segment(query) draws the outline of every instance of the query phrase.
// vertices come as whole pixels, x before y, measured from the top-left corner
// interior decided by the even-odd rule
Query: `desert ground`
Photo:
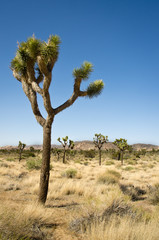
[[[38,205],[38,196],[40,172],[41,154],[41,150],[35,150],[31,152],[27,150],[23,152],[22,159],[19,163],[19,158],[18,151],[14,150],[0,150],[0,239],[5,240],[43,240],[115,240],[158,240],[159,238],[159,167],[159,152],[153,149],[153,151],[124,153],[124,165],[114,157],[114,153],[107,151],[102,151],[102,165],[99,166],[98,153],[92,150],[86,151],[73,151],[67,153],[66,164],[62,164],[62,151],[58,159],[58,154],[51,154],[51,161],[50,180],[48,196],[45,206]]]

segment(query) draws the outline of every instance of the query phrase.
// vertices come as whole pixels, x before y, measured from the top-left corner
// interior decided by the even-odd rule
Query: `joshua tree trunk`
[[[19,163],[21,161],[22,157],[21,158],[22,151],[20,149],[19,156]]]
[[[63,158],[63,163],[65,163],[66,151],[65,147],[64,149],[64,153]]]
[[[121,165],[123,165],[123,151],[121,151],[120,154]]]
[[[40,178],[40,184],[39,201],[40,203],[44,204],[46,200],[47,196],[49,183],[50,169],[50,163],[51,145],[51,127],[45,126],[43,128],[43,147],[42,162]]]
[[[99,164],[101,167],[101,149],[99,149]]]

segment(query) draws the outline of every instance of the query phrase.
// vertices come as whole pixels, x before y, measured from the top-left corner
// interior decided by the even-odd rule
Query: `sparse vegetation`
[[[124,239],[143,240],[145,236],[150,240],[158,240],[158,206],[159,202],[158,185],[159,157],[157,152],[140,155],[140,159],[134,159],[134,150],[130,154],[130,158],[126,160],[124,166],[121,166],[117,159],[112,160],[111,155],[108,151],[102,151],[103,161],[102,168],[99,164],[98,159],[94,158],[86,158],[83,151],[77,151],[75,155],[71,155],[68,163],[64,165],[59,161],[55,161],[53,154],[51,157],[51,165],[53,161],[54,166],[50,176],[50,189],[45,207],[35,203],[39,188],[38,180],[41,161],[42,153],[34,149],[35,157],[29,155],[32,151],[24,149],[23,156],[24,161],[19,164],[15,161],[19,158],[19,152],[16,149],[7,151],[0,151],[0,192],[0,239],[5,240],[15,240],[23,239],[31,240],[35,239],[44,240],[54,239],[85,240],[107,239],[114,240]],[[151,168],[151,164],[155,164],[155,168]],[[107,166],[107,162],[112,163]],[[96,157],[98,152],[95,151]],[[87,162],[87,165],[83,164]]]

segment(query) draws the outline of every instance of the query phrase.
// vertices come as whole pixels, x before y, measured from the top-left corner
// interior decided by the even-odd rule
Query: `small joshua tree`
[[[127,151],[129,149],[129,145],[127,144],[127,140],[125,139],[119,138],[121,139],[117,139],[112,143],[117,146],[120,152],[120,157],[121,163],[123,166],[123,155],[126,149]]]
[[[19,163],[21,161],[22,157],[22,153],[26,145],[27,144],[25,144],[20,141],[19,142],[18,148],[19,150]]]
[[[60,39],[56,34],[55,36],[51,35],[46,43],[45,42],[35,38],[35,36],[28,38],[26,42],[18,43],[18,48],[15,56],[11,63],[11,70],[13,71],[13,75],[22,85],[23,90],[29,100],[31,104],[32,110],[38,123],[43,127],[43,145],[42,160],[40,177],[40,181],[39,202],[43,204],[46,202],[47,195],[48,191],[50,171],[51,138],[51,132],[52,124],[56,115],[73,104],[79,97],[87,97],[91,98],[100,94],[104,86],[103,81],[101,80],[97,80],[92,83],[90,83],[86,90],[82,91],[81,88],[81,83],[89,78],[90,74],[93,70],[92,64],[88,62],[84,62],[81,67],[73,70],[74,83],[73,90],[71,97],[58,107],[54,108],[52,106],[49,90],[50,85],[52,81],[52,71],[55,64],[58,58],[59,52]],[[47,115],[46,117],[43,116],[40,110],[37,97],[38,94],[42,96],[43,102]]]
[[[101,165],[101,149],[104,143],[108,142],[108,136],[104,136],[101,134],[95,134],[95,138],[94,136],[93,141],[95,145],[96,148],[97,146],[99,153],[99,165]]]
[[[68,136],[67,136],[63,138],[62,139],[61,141],[60,136],[57,140],[62,144],[64,150],[63,161],[63,163],[67,162],[65,161],[66,155],[66,147],[68,146],[69,149],[73,149],[74,147],[74,142],[71,140],[69,140],[69,146],[68,143]]]

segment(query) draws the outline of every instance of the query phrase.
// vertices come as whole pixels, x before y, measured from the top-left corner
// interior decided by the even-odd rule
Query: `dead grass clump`
[[[30,205],[24,208],[22,205],[17,208],[15,206],[7,206],[1,205],[0,208],[0,232],[3,237],[7,239],[15,239],[13,240],[22,239],[36,239],[38,240],[47,239],[41,229],[41,227],[48,223],[49,221],[50,215],[42,206],[34,205]]]
[[[154,205],[158,205],[159,203],[159,183],[156,183],[154,186],[149,189],[149,198],[148,196],[150,203],[152,203]]]
[[[72,168],[69,168],[71,169],[67,169],[64,173],[63,171],[62,176],[69,178],[75,178],[75,177],[77,174],[77,170]]]
[[[119,181],[119,176],[116,171],[110,170],[98,176],[97,182],[101,184],[117,184]]]
[[[145,194],[146,194],[146,190],[141,188],[142,187],[135,187],[135,186],[131,184],[126,184],[128,185],[124,184],[120,184],[120,188],[123,193],[131,197],[131,200],[134,201],[142,200],[145,198],[141,197]]]
[[[100,222],[95,221],[86,229],[86,233],[84,234],[83,235],[85,240],[138,240],[157,240],[159,235],[159,224],[157,221],[153,220],[149,221],[148,223],[144,221],[136,221],[131,218],[127,217],[121,218],[117,218],[114,216],[109,222],[105,223],[105,221]]]

